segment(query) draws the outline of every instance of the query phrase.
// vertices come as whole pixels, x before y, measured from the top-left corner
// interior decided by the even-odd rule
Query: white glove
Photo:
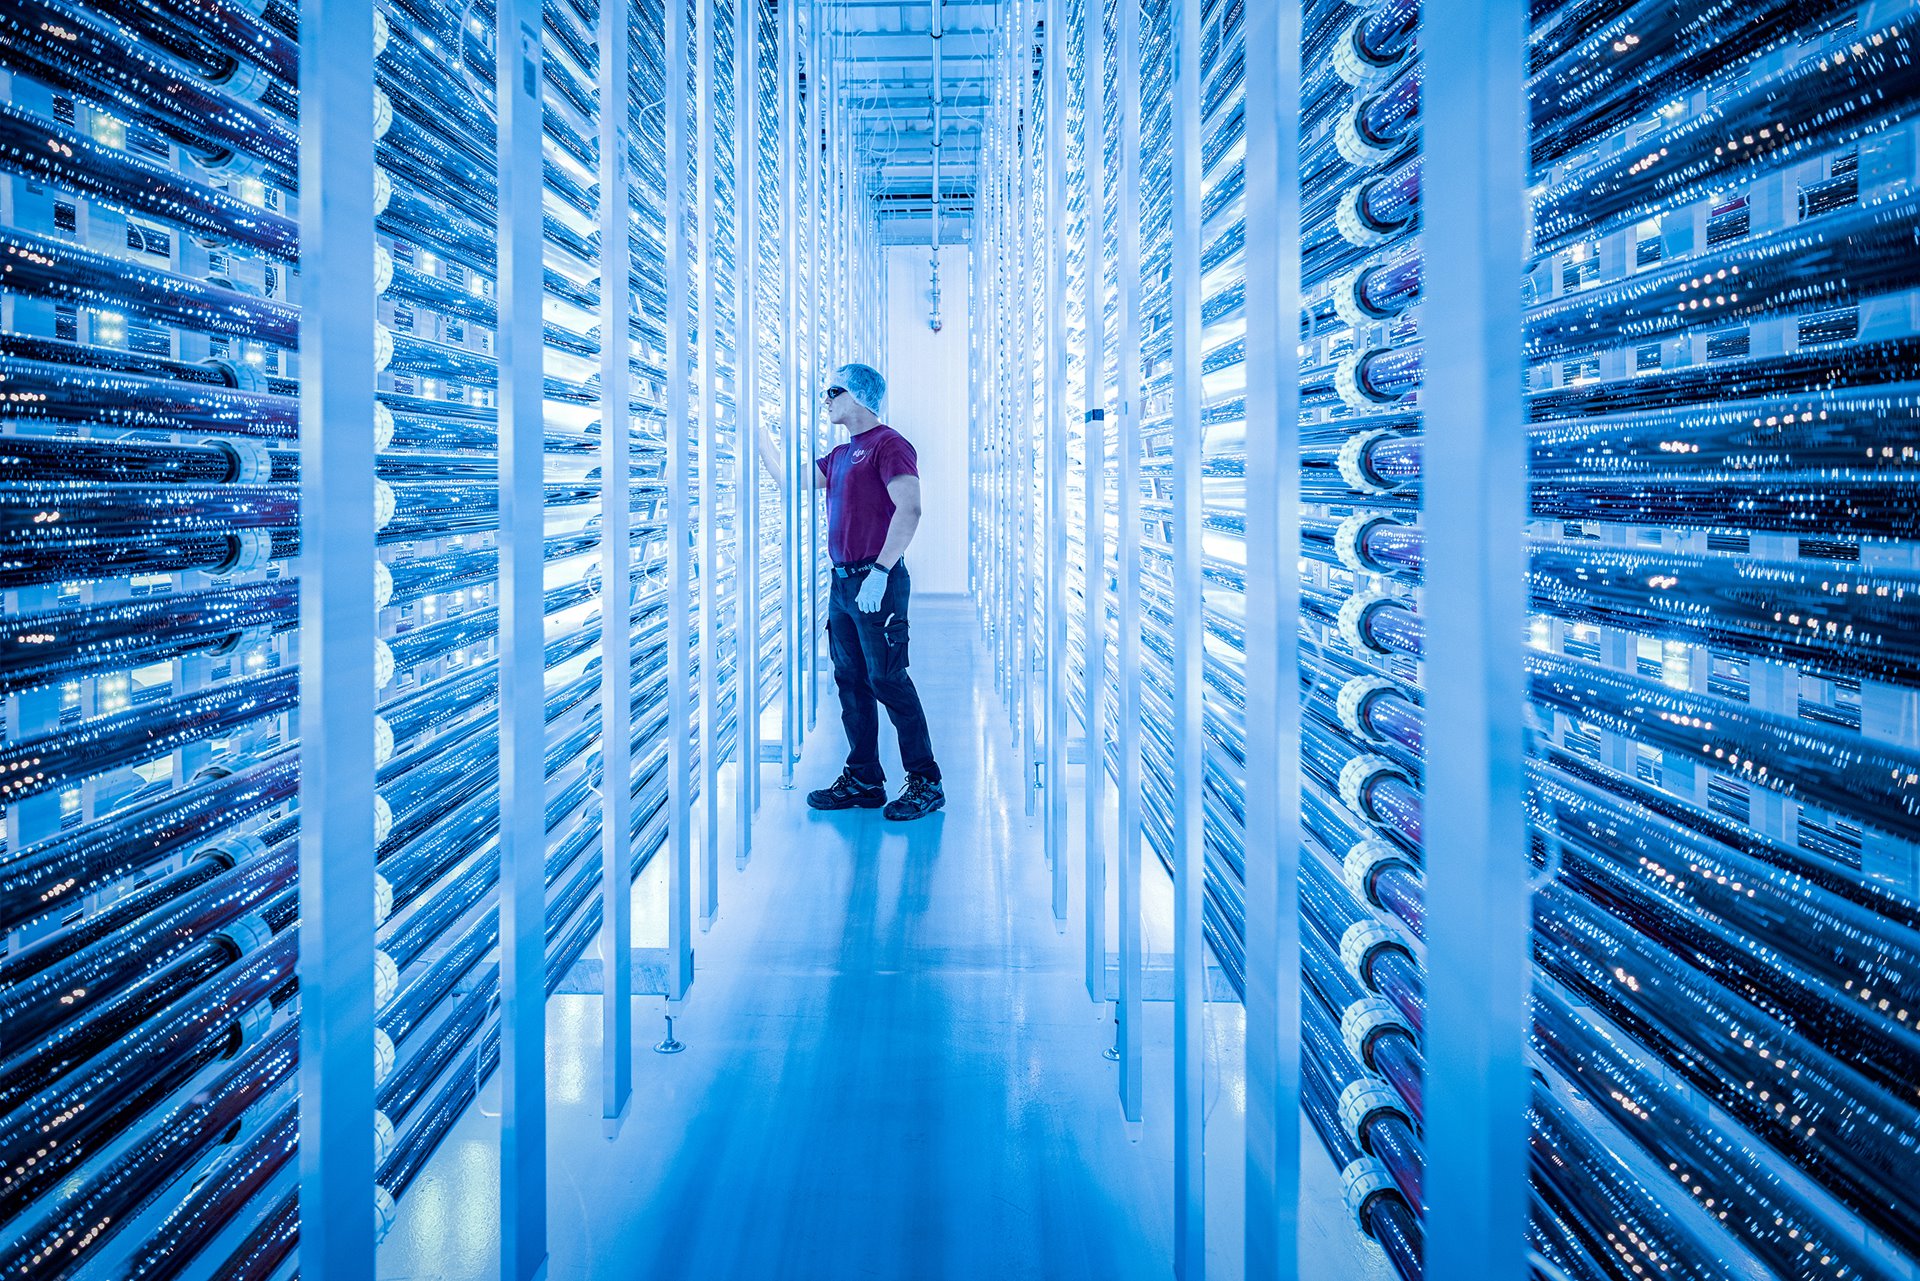
[[[871,613],[880,609],[888,584],[888,572],[875,565],[867,574],[862,583],[857,596],[857,606],[862,612]]]

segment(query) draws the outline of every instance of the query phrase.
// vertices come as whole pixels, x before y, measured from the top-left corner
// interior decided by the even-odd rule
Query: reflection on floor
[[[1050,917],[1039,828],[1023,816],[1006,716],[991,687],[970,605],[923,602],[915,608],[915,668],[947,780],[948,809],[914,825],[887,824],[875,810],[820,816],[805,809],[803,791],[831,780],[844,750],[830,693],[791,792],[768,785],[751,864],[741,873],[724,861],[720,920],[697,941],[697,982],[676,1028],[688,1051],[672,1058],[651,1054],[661,1002],[639,1001],[634,1106],[611,1142],[600,1123],[598,998],[558,996],[551,1014],[552,1278],[810,1279],[815,1278],[1164,1278],[1171,1238],[1169,1143],[1152,1125],[1131,1138],[1117,1111],[1106,1014],[1084,994],[1077,939],[1057,932]],[[381,1257],[381,1278],[447,1281],[497,1276],[497,1084],[409,1190]]]

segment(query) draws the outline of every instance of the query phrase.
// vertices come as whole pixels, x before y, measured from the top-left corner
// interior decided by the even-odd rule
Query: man
[[[883,376],[863,363],[839,367],[825,393],[828,416],[849,438],[815,462],[811,488],[827,492],[829,556],[833,560],[828,636],[844,726],[851,746],[844,770],[831,786],[808,793],[808,805],[819,810],[883,807],[887,820],[915,820],[944,806],[944,794],[920,699],[907,671],[910,580],[903,556],[917,529],[922,508],[914,447],[877,416],[887,388]],[[877,703],[886,707],[897,735],[907,782],[900,795],[889,803],[879,757]],[[762,426],[760,456],[778,484],[778,448]]]

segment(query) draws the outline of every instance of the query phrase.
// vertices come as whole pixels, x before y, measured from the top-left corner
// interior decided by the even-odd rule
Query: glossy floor
[[[719,920],[697,940],[696,985],[676,1028],[688,1051],[658,1057],[659,1000],[641,1001],[634,1105],[615,1138],[605,1139],[598,1116],[600,1035],[596,997],[557,997],[552,1020],[552,1276],[728,1278],[939,1277],[1159,1278],[1170,1254],[1170,1189],[1162,1160],[1127,1133],[1115,1101],[1104,1014],[1086,999],[1074,943],[1053,928],[1037,832],[1021,814],[1004,713],[980,667],[970,610],[940,604],[917,609],[914,674],[929,708],[949,793],[947,810],[913,825],[889,824],[871,810],[821,816],[805,809],[803,789],[829,781],[845,748],[829,705],[789,792],[769,783],[748,868],[724,867]],[[491,1277],[497,1274],[496,1122],[479,1113],[467,1119],[407,1195],[380,1262],[387,1279]]]
[[[634,1104],[611,1140],[599,1117],[600,1032],[598,997],[560,996],[550,1005],[551,1278],[688,1278],[692,1279],[937,1278],[1159,1279],[1170,1276],[1172,1180],[1165,1110],[1130,1128],[1117,1109],[1109,1016],[1086,997],[1078,938],[1058,931],[1050,915],[1040,827],[1023,815],[1016,756],[968,604],[930,601],[915,605],[915,667],[947,781],[947,810],[915,824],[888,824],[873,810],[820,816],[805,809],[804,790],[830,781],[845,750],[830,694],[789,792],[771,767],[752,860],[743,871],[724,861],[719,920],[697,940],[697,980],[676,1027],[685,1053],[657,1056],[661,1001],[639,1000]],[[385,1281],[461,1281],[498,1274],[497,1082],[408,1192],[380,1259]],[[1209,1184],[1224,1221],[1237,1217],[1238,1007],[1219,1006],[1211,1019],[1217,1160]],[[1336,1208],[1324,1204],[1310,1217],[1308,1257],[1322,1251],[1331,1276],[1362,1275]],[[1150,1006],[1149,1080],[1166,1089],[1166,1010]],[[1213,1251],[1231,1276],[1231,1241]]]

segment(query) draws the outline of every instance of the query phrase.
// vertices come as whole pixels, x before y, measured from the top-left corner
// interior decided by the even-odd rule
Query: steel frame
[[[1425,670],[1444,676],[1425,683],[1425,722],[1447,727],[1447,750],[1427,754],[1425,779],[1424,854],[1427,903],[1445,906],[1427,914],[1425,1090],[1437,1102],[1426,1118],[1425,1262],[1428,1274],[1517,1281],[1526,1274],[1527,1140],[1531,901],[1521,789],[1526,497],[1520,290],[1525,239],[1525,7],[1516,0],[1489,0],[1422,29],[1425,84],[1424,313],[1448,319],[1426,329],[1425,435],[1447,447],[1428,451],[1424,463],[1425,600],[1447,605],[1425,611]]]
[[[1248,222],[1246,233],[1246,491],[1274,499],[1246,505],[1246,671],[1246,1067],[1244,1274],[1248,1281],[1278,1281],[1300,1275],[1299,1209],[1301,979],[1297,881],[1301,826],[1299,642],[1300,546],[1299,348],[1289,319],[1299,313],[1299,126],[1301,6],[1298,0],[1249,7],[1244,37],[1247,65],[1273,68],[1271,75],[1248,76],[1245,93],[1246,206],[1271,212]]]
[[[300,74],[306,88],[300,125],[301,235],[301,561],[300,566],[301,848],[299,890],[302,944],[297,968],[301,986],[299,1199],[306,1212],[301,1235],[302,1261],[310,1275],[372,1276],[376,1259],[368,1212],[374,1199],[375,1019],[374,664],[376,613],[367,577],[375,561],[374,529],[366,517],[374,499],[374,253],[374,148],[366,110],[374,95],[373,0],[303,0]],[[360,732],[321,732],[324,727],[358,726]]]
[[[496,92],[500,186],[498,235],[499,485],[499,622],[501,1065],[501,1269],[505,1281],[524,1281],[544,1274],[546,1263],[545,912],[544,420],[542,80],[542,21],[536,0],[503,0],[498,9]]]
[[[600,154],[602,478],[601,518],[601,748],[602,954],[607,963],[602,1006],[602,1116],[611,1120],[623,1115],[632,1093],[632,965],[618,963],[632,951],[631,836],[632,643],[631,446],[632,427],[629,299],[630,129],[626,88],[629,63],[630,28],[625,5],[604,4],[600,13]]]

